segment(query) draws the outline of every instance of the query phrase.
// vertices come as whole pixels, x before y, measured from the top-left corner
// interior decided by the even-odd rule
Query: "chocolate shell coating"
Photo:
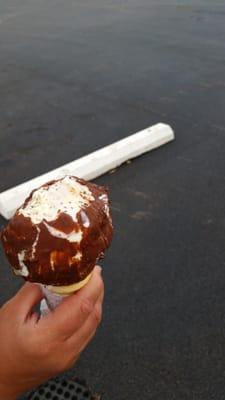
[[[43,187],[48,189],[51,185],[64,180],[52,181],[47,183],[40,188],[33,191],[23,204],[17,211],[14,216],[3,230],[1,234],[1,238],[6,255],[16,275],[21,275],[25,280],[50,285],[61,286],[76,283],[84,279],[92,270],[97,262],[111,242],[113,231],[111,215],[109,207],[108,193],[106,188],[94,184],[75,177],[67,177],[72,183],[74,179],[79,185],[83,185],[91,192],[92,200],[81,206],[80,210],[76,213],[76,217],[64,211],[57,210],[56,218],[52,220],[41,219],[41,221],[34,222],[31,217],[23,213],[24,209],[30,204],[33,194]]]

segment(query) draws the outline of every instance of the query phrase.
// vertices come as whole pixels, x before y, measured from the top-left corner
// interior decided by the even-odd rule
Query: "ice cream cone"
[[[3,230],[0,236],[7,256],[12,265],[14,273],[23,277],[27,281],[34,282],[40,285],[44,296],[41,306],[41,313],[44,306],[47,311],[54,310],[64,297],[68,296],[84,287],[91,277],[91,273],[86,277],[87,271],[92,271],[98,260],[102,258],[112,239],[113,229],[108,192],[106,188],[91,183],[74,176],[66,176],[60,179],[48,182],[33,191],[17,211],[9,223]],[[78,282],[73,282],[79,279],[83,279]]]
[[[54,293],[62,296],[66,296],[71,294],[77,291],[87,284],[91,277],[92,273],[91,273],[83,280],[77,283],[71,284],[73,285],[61,286],[47,286],[48,290]]]

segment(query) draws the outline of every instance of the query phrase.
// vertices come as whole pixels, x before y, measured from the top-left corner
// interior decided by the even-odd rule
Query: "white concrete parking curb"
[[[57,179],[66,175],[74,175],[89,180],[93,179],[119,166],[128,160],[132,159],[158,147],[174,139],[174,133],[170,126],[162,123],[147,128],[139,132],[114,143],[58,168],[1,193],[0,196],[0,213],[7,219],[11,218],[15,212],[32,190],[51,180]]]

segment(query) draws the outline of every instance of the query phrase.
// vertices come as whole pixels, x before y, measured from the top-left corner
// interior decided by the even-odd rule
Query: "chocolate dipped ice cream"
[[[20,275],[26,280],[50,286],[57,293],[69,293],[82,287],[88,280],[94,267],[111,243],[113,231],[107,189],[73,176],[67,176],[61,179],[49,182],[32,192],[1,233],[1,238],[6,255],[16,275]]]

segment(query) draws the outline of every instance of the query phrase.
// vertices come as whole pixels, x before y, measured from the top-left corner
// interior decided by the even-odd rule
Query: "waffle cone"
[[[75,283],[71,285],[61,286],[47,286],[48,289],[52,292],[62,296],[66,296],[71,294],[77,291],[87,284],[91,277],[92,273],[91,273],[83,280],[79,282]]]

